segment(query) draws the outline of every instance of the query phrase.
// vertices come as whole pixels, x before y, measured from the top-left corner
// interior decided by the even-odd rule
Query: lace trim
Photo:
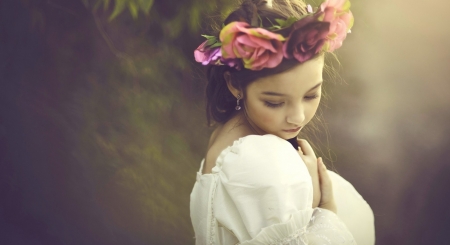
[[[214,202],[215,194],[217,186],[217,179],[218,178],[214,177],[214,181],[213,188],[211,195],[211,215],[210,234],[210,245],[214,245],[215,241],[214,243],[215,233],[216,219],[214,215]]]
[[[215,174],[220,172],[226,155],[231,152],[238,153],[239,151],[239,145],[245,140],[251,137],[272,137],[282,140],[279,137],[271,134],[267,134],[263,135],[248,135],[240,138],[234,141],[232,145],[227,146],[219,155],[216,161],[216,165],[212,168],[212,173]]]
[[[253,239],[238,244],[242,245],[258,244],[271,245],[305,245],[309,244],[332,245],[342,244],[343,245],[356,245],[356,244],[352,235],[347,229],[344,223],[340,221],[336,214],[335,214],[330,211],[316,208],[310,217],[306,220],[307,224],[302,225],[303,221],[296,219],[304,215],[300,215],[290,222],[273,226],[267,230],[263,230],[262,233]],[[278,229],[281,228],[287,228],[289,231],[289,227],[298,227],[286,234],[286,229]]]
[[[290,242],[296,241],[298,245],[300,245],[307,244],[307,240],[303,239],[305,238],[304,235],[306,232],[306,227],[303,228],[298,230],[289,236],[279,240],[274,241],[274,243],[270,243],[270,245],[288,245],[293,244]],[[302,243],[299,243],[300,242]]]
[[[352,244],[356,245],[355,241],[352,235],[348,230],[344,223],[339,219],[337,215],[330,211],[320,208],[316,208],[314,213],[308,226],[305,235],[316,242],[320,240],[320,244],[328,245],[335,244]]]

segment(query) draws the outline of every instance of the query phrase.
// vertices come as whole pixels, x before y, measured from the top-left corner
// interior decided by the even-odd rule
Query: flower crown
[[[302,63],[310,59],[320,52],[331,52],[340,47],[353,25],[354,19],[350,9],[350,0],[326,0],[314,11],[309,4],[306,9],[307,14],[298,19],[291,17],[285,20],[280,19],[276,19],[277,23],[267,29],[259,27],[253,27],[246,22],[234,21],[223,27],[219,36],[220,41],[214,36],[201,35],[207,39],[194,52],[195,60],[205,65],[227,65],[235,68],[239,70],[243,67],[252,70],[260,70],[264,68],[273,68],[277,66],[282,62],[283,58],[290,59],[295,58],[298,62]],[[285,37],[279,32],[288,33]]]

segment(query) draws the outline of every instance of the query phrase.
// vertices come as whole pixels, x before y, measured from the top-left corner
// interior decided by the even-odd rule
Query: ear
[[[233,86],[231,75],[229,71],[226,71],[224,74],[224,78],[226,82],[227,86],[229,90],[233,95],[233,96],[237,98],[239,94],[241,99],[243,98],[243,94],[240,89]]]

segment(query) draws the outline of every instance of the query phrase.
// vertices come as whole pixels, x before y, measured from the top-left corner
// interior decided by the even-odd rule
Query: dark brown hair
[[[249,84],[259,78],[276,74],[281,73],[290,69],[299,64],[296,60],[292,60],[284,59],[281,64],[274,68],[266,68],[260,71],[256,71],[245,69],[239,70],[226,66],[209,66],[207,69],[207,77],[208,83],[206,89],[207,105],[207,119],[209,126],[214,121],[220,123],[224,123],[230,119],[235,111],[236,99],[231,93],[227,87],[227,83],[224,77],[225,72],[230,72],[231,82],[234,87],[244,91]],[[256,27],[260,26],[265,27],[269,27],[276,23],[276,19],[286,19],[289,17],[294,17],[299,18],[306,13],[306,6],[304,2],[300,0],[274,0],[270,9],[267,5],[267,1],[261,0],[244,0],[237,9],[228,15],[223,24],[226,25],[234,21],[244,21]]]

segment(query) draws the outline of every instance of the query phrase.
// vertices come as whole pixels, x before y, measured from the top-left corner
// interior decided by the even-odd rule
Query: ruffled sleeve
[[[213,212],[216,222],[229,233],[236,237],[240,244],[354,244],[352,236],[345,226],[333,212],[318,208],[312,209],[313,192],[311,178],[305,165],[298,154],[287,141],[273,135],[256,136],[252,135],[241,139],[220,155],[215,166],[212,171],[218,175],[213,204]]]

